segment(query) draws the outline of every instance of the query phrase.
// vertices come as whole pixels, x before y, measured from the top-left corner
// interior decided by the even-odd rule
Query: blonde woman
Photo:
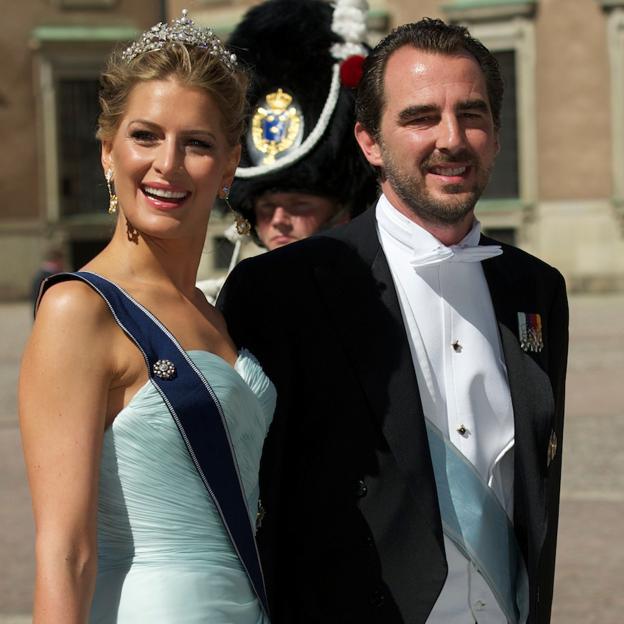
[[[184,12],[180,19],[153,27],[129,48],[112,56],[102,76],[98,136],[102,145],[102,165],[111,193],[110,210],[118,213],[111,243],[78,273],[55,276],[44,285],[34,328],[24,356],[20,382],[20,419],[36,524],[35,623],[171,623],[251,624],[268,622],[265,593],[254,538],[260,453],[276,400],[273,386],[251,354],[235,349],[223,319],[194,286],[210,211],[216,196],[226,197],[239,159],[246,80],[232,56],[209,30],[196,27]]]

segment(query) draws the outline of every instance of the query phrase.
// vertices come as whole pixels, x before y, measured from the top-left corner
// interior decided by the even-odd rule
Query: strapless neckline
[[[195,359],[206,358],[216,364],[225,371],[227,370],[241,378],[244,383],[248,383],[240,372],[244,362],[249,362],[253,367],[257,367],[261,373],[263,369],[257,359],[251,352],[244,348],[238,351],[236,359],[233,366],[222,357],[215,353],[207,350],[196,349],[182,350],[190,358],[194,365],[201,369]],[[108,430],[119,416],[127,409],[132,409],[137,402],[139,402],[145,393],[153,389],[152,380],[148,378],[144,384],[138,389],[128,402],[117,414],[107,429]]]

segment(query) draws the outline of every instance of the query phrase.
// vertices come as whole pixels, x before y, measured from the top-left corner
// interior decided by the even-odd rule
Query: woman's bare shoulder
[[[33,334],[44,332],[54,335],[64,334],[68,339],[70,334],[83,339],[86,335],[106,333],[108,329],[113,327],[114,322],[107,305],[100,295],[84,282],[76,280],[71,280],[58,283],[50,287],[41,298],[36,314]]]

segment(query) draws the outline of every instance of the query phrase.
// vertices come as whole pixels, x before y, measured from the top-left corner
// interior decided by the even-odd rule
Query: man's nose
[[[438,132],[436,146],[439,150],[449,152],[454,152],[465,147],[465,138],[463,129],[459,120],[455,114],[443,116],[438,127]]]
[[[278,223],[282,224],[290,222],[290,213],[282,206],[279,205],[275,207],[272,216],[272,223]]]

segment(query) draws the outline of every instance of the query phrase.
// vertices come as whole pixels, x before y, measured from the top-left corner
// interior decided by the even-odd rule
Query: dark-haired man
[[[230,277],[220,300],[233,337],[257,355],[278,388],[278,407],[263,462],[261,491],[267,512],[260,536],[276,623],[542,624],[550,621],[559,499],[568,318],[564,279],[555,269],[519,250],[482,237],[474,206],[486,185],[497,154],[502,85],[496,61],[465,29],[435,20],[424,20],[397,28],[369,54],[358,93],[356,135],[364,155],[378,171],[382,195],[376,206],[340,229],[242,264]]]

